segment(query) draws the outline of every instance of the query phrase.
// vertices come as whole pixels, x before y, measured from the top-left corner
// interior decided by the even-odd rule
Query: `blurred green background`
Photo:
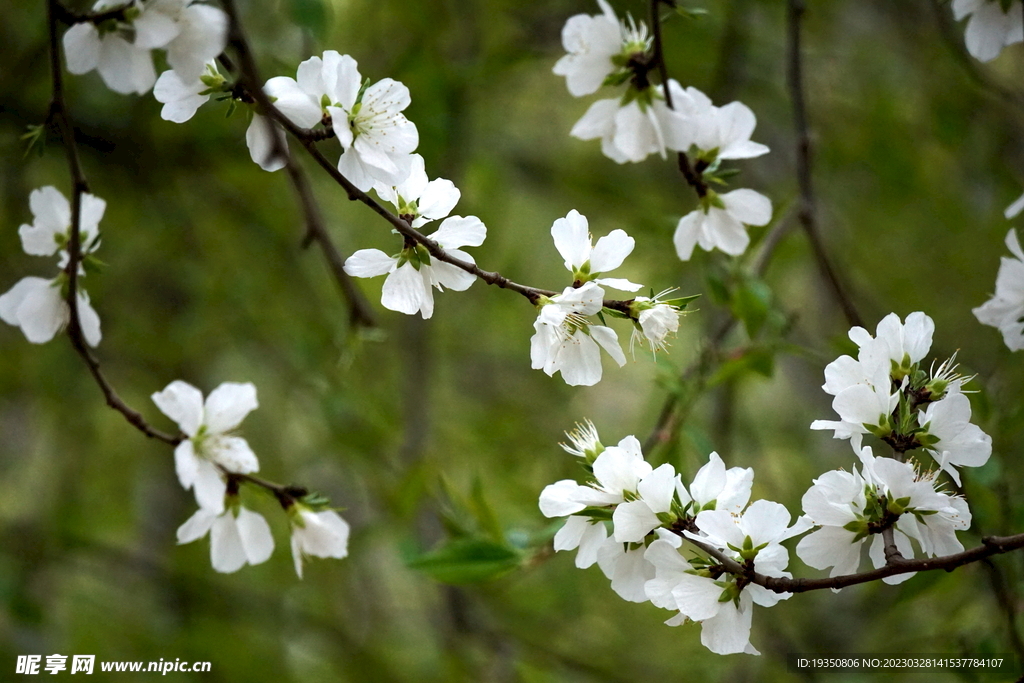
[[[595,237],[621,227],[638,240],[620,275],[653,286],[703,294],[670,350],[655,363],[643,352],[592,388],[573,388],[528,367],[534,313],[523,298],[476,283],[468,292],[438,294],[435,316],[426,322],[379,308],[380,279],[359,282],[380,316],[378,332],[356,333],[319,252],[301,249],[302,215],[284,173],[266,174],[250,161],[244,142],[245,116],[210,103],[184,126],[162,121],[153,96],[123,97],[106,90],[96,73],[68,78],[68,99],[93,192],[108,201],[100,258],[110,265],[85,283],[104,324],[99,358],[120,394],[160,429],[173,429],[147,397],[177,378],[209,391],[223,381],[253,381],[261,404],[242,427],[268,478],[306,485],[327,494],[353,527],[349,559],[311,562],[299,582],[290,561],[286,520],[269,497],[246,499],[272,523],[278,547],[270,562],[225,576],[211,570],[206,540],[177,548],[174,532],[195,507],[175,478],[170,448],[147,440],[107,407],[81,362],[63,338],[35,347],[15,327],[0,326],[0,679],[12,680],[16,654],[96,654],[100,660],[208,660],[213,671],[169,680],[244,681],[869,681],[867,674],[798,675],[786,670],[785,653],[1014,653],[1007,616],[1020,608],[1021,553],[947,573],[920,575],[901,586],[870,585],[803,595],[755,613],[752,641],[764,656],[714,656],[699,645],[699,627],[665,628],[666,611],[620,601],[598,569],[577,570],[570,555],[549,553],[554,526],[536,508],[544,485],[580,473],[556,444],[578,419],[594,419],[606,444],[632,433],[646,439],[667,396],[679,398],[679,429],[647,457],[676,465],[687,482],[713,449],[731,466],[755,467],[754,497],[781,501],[795,511],[813,476],[854,462],[848,445],[806,427],[833,414],[820,386],[824,365],[848,348],[846,324],[821,278],[796,220],[795,136],[786,84],[786,9],[784,1],[718,0],[700,21],[673,16],[664,27],[671,76],[706,91],[719,105],[740,98],[759,115],[755,139],[772,147],[771,155],[741,164],[737,183],[772,197],[777,221],[789,222],[762,282],[748,277],[756,248],[737,264],[714,252],[680,264],[670,244],[674,224],[696,202],[670,161],[618,166],[567,133],[592,99],[574,100],[552,71],[566,18],[599,10],[589,1],[449,0],[283,0],[243,4],[243,17],[264,76],[293,75],[299,62],[328,48],[353,55],[369,79],[392,77],[408,84],[429,175],[451,178],[463,193],[456,214],[481,216],[490,231],[476,261],[519,282],[556,290],[569,283],[547,231],[573,207],[588,217]],[[1001,211],[1024,187],[1024,62],[1019,44],[986,66],[966,58],[949,7],[925,0],[816,0],[806,16],[805,62],[819,217],[825,242],[871,329],[884,314],[924,310],[936,320],[934,356],[958,355],[974,382],[975,419],[995,440],[991,463],[963,475],[977,526],[960,537],[1024,531],[1021,360],[970,313],[991,294],[1008,224]],[[16,228],[30,219],[27,194],[43,184],[71,190],[59,142],[23,158],[22,132],[45,119],[49,90],[44,2],[0,2],[0,291],[27,275],[47,275],[53,263],[22,254]],[[509,573],[480,584],[451,586],[406,565],[454,535],[508,547]],[[398,250],[388,227],[303,160],[339,248]],[[746,319],[687,381],[679,380],[732,309]],[[1000,680],[934,673],[901,675],[905,681]],[[616,11],[646,17],[646,2],[618,0]],[[817,576],[792,555],[796,575]],[[751,229],[756,245],[772,227]]]

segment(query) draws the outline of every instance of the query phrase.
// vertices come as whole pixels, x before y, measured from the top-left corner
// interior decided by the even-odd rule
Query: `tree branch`
[[[863,326],[863,321],[840,279],[824,248],[819,232],[813,190],[810,152],[811,144],[808,126],[804,93],[801,46],[801,27],[805,6],[804,0],[788,0],[788,61],[787,78],[793,105],[794,122],[797,138],[796,158],[800,200],[799,220],[810,242],[815,259],[842,310],[849,326]]]
[[[361,202],[390,223],[393,229],[409,240],[424,246],[432,257],[461,269],[492,285],[519,293],[535,304],[542,297],[556,296],[558,292],[523,285],[510,280],[496,271],[485,271],[475,264],[450,255],[436,242],[410,226],[405,220],[389,211],[368,195],[354,186],[317,148],[316,143],[324,137],[320,132],[299,127],[279,111],[264,92],[252,52],[242,30],[236,5],[234,0],[222,0],[222,5],[229,19],[229,43],[237,53],[239,82],[268,118],[272,119],[297,140],[332,179],[345,190],[349,200]],[[618,300],[606,299],[603,303],[604,307],[628,313],[631,300]],[[286,146],[275,133],[273,155],[287,154]]]
[[[48,0],[48,13],[49,48],[52,86],[52,95],[47,119],[56,126],[63,143],[72,181],[71,232],[68,247],[68,263],[65,269],[68,280],[67,303],[69,310],[67,333],[73,347],[85,363],[106,399],[107,405],[121,413],[129,423],[147,436],[172,445],[179,443],[183,437],[166,433],[152,427],[139,413],[128,406],[118,395],[101,371],[99,362],[89,349],[84,338],[79,317],[77,292],[79,266],[82,260],[80,229],[82,195],[90,190],[81,165],[74,136],[74,127],[67,109],[64,93],[58,23],[63,8],[57,0]]]
[[[307,227],[303,242],[305,247],[314,242],[318,244],[349,308],[349,317],[351,325],[371,328],[376,326],[375,316],[371,306],[353,280],[344,270],[344,259],[331,239],[323,220],[322,214],[304,173],[296,161],[289,156],[286,167],[289,177],[303,208]]]

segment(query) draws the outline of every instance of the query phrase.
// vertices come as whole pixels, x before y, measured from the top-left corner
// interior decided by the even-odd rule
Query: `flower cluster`
[[[68,266],[72,224],[72,208],[61,192],[50,185],[31,192],[29,201],[34,223],[20,226],[19,233],[25,254],[39,256],[53,256],[59,253],[58,267],[62,270],[53,280],[30,276],[22,279],[0,297],[0,319],[20,328],[31,343],[44,343],[49,341],[70,322]],[[84,192],[81,197],[79,221],[79,240],[81,260],[77,268],[76,293],[76,308],[83,337],[89,345],[96,347],[101,339],[100,320],[81,284],[81,278],[98,263],[91,255],[100,245],[99,225],[105,211],[106,201]]]
[[[715,452],[687,486],[670,463],[654,468],[644,459],[638,439],[629,435],[614,446],[604,447],[593,424],[588,421],[568,434],[571,444],[561,448],[578,458],[588,475],[584,484],[568,478],[547,486],[540,495],[539,508],[546,517],[567,517],[554,539],[554,550],[577,550],[576,566],[586,568],[596,564],[611,581],[611,588],[626,601],[650,603],[678,613],[665,624],[702,623],[701,642],[713,652],[759,654],[750,642],[753,606],[770,607],[792,595],[767,586],[769,578],[793,578],[787,570],[790,551],[781,543],[815,528],[795,547],[799,557],[811,567],[831,570],[832,577],[857,572],[866,540],[872,538],[868,554],[875,568],[887,565],[891,551],[912,559],[916,548],[929,557],[949,555],[964,550],[955,533],[970,527],[971,515],[964,498],[943,491],[934,472],[922,472],[911,463],[889,458],[875,458],[868,446],[859,451],[861,470],[827,472],[803,495],[803,515],[795,520],[783,505],[763,499],[749,503],[754,474],[752,468],[728,468]],[[886,577],[887,583],[900,583],[914,574],[905,572]],[[892,548],[886,548],[885,533],[892,533]]]
[[[832,429],[836,439],[850,439],[855,452],[860,454],[863,436],[868,433],[879,437],[900,454],[922,448],[959,486],[960,480],[957,466],[975,467],[983,465],[991,455],[991,438],[971,422],[971,405],[961,388],[966,379],[956,373],[955,357],[925,371],[920,365],[931,346],[934,324],[931,318],[919,311],[907,316],[904,324],[895,313],[888,315],[878,324],[874,338],[865,328],[853,327],[848,336],[860,348],[857,359],[844,355],[826,366],[824,391],[834,397],[832,407],[840,417],[839,421],[818,420],[812,423],[811,429]]]
[[[211,543],[211,564],[218,572],[234,572],[246,564],[256,565],[269,559],[274,549],[274,543],[269,526],[263,516],[242,506],[239,495],[239,486],[243,477],[259,470],[258,460],[246,440],[233,434],[244,418],[258,406],[255,386],[250,383],[222,383],[204,400],[200,390],[178,379],[151,397],[162,412],[176,422],[184,436],[175,449],[175,468],[180,482],[186,490],[193,489],[199,509],[177,531],[178,543],[189,543],[210,534]],[[292,550],[297,574],[302,578],[302,559],[307,555],[340,558],[347,556],[349,525],[318,496],[307,496],[298,501],[288,493],[279,493],[278,498],[289,514],[292,530]]]
[[[952,7],[956,21],[969,16],[965,32],[965,42],[969,53],[979,60],[985,62],[995,59],[1005,46],[1024,41],[1024,5],[1018,0],[953,0]]]
[[[433,311],[433,287],[443,291],[443,287],[462,292],[472,286],[476,276],[453,265],[432,258],[426,246],[406,238],[401,253],[391,256],[378,249],[361,249],[347,259],[344,268],[349,275],[356,277],[372,277],[388,274],[382,289],[382,305],[390,310],[410,314],[420,313],[423,318],[431,318]],[[471,264],[475,262],[472,256],[460,249],[465,246],[480,247],[486,238],[486,226],[476,217],[449,216],[462,195],[450,180],[438,178],[429,182],[422,156],[413,153],[410,157],[411,170],[407,179],[392,186],[379,181],[373,187],[380,198],[394,205],[397,214],[413,228],[419,228],[431,221],[444,219],[436,231],[428,236],[449,255]]]
[[[569,435],[573,445],[562,448],[579,457],[591,477],[584,485],[567,479],[545,487],[540,497],[540,510],[547,517],[568,517],[554,539],[555,550],[577,550],[576,566],[584,568],[598,563],[617,595],[631,602],[650,602],[678,614],[666,623],[676,625],[689,621],[702,623],[702,644],[719,654],[744,652],[758,654],[749,642],[753,603],[768,607],[790,596],[767,590],[727,571],[709,551],[708,547],[762,575],[787,577],[788,553],[781,542],[808,529],[811,523],[801,520],[790,527],[791,515],[778,503],[760,500],[748,505],[753,479],[752,469],[727,468],[715,452],[686,487],[670,463],[654,468],[644,460],[638,440],[630,435],[614,446],[604,447],[590,422]],[[684,538],[692,542],[695,552],[686,556],[680,553]]]
[[[964,550],[955,533],[970,527],[971,517],[966,501],[960,496],[946,493],[939,486],[934,473],[920,473],[912,463],[889,458],[875,458],[869,446],[860,451],[862,472],[833,470],[818,478],[803,497],[802,504],[806,519],[819,528],[801,540],[796,551],[804,562],[817,569],[832,568],[830,576],[855,573],[859,567],[864,543],[873,536],[869,551],[871,563],[876,568],[886,565],[882,529],[892,528],[895,546],[904,558],[914,557],[913,539],[927,556],[949,555]],[[882,580],[893,585],[909,579],[914,574],[909,572],[886,577]]]
[[[603,14],[595,16],[579,15],[570,18],[563,29],[562,41],[567,54],[556,63],[553,73],[565,76],[570,93],[577,97],[593,94],[604,85],[624,90],[619,96],[594,102],[569,134],[583,140],[600,139],[603,153],[617,163],[640,162],[655,153],[665,158],[668,150],[690,154],[703,177],[718,180],[719,165],[725,160],[755,158],[770,151],[767,146],[751,141],[757,118],[747,106],[737,101],[717,108],[705,94],[693,87],[684,88],[674,80],[655,86],[648,76],[657,65],[645,24],[632,21],[620,22],[605,0],[598,0]],[[717,248],[731,256],[743,253],[750,242],[744,225],[764,226],[771,219],[772,209],[769,199],[749,189],[720,194],[705,186],[698,209],[680,219],[673,239],[680,260],[689,260],[696,245],[707,251]]]
[[[157,81],[151,51],[155,49],[165,49],[168,62],[177,78],[185,84],[198,79],[204,70],[204,64],[220,55],[227,43],[227,18],[223,10],[191,0],[135,0],[126,4],[120,0],[100,0],[93,5],[93,13],[103,13],[103,20],[78,22],[65,33],[63,41],[68,69],[72,74],[84,74],[96,69],[108,88],[122,94],[147,93]]]
[[[996,291],[992,298],[981,306],[972,310],[979,322],[999,329],[1008,348],[1014,351],[1024,348],[1024,270],[1024,254],[1015,231],[1011,229],[1007,234],[1005,243],[1014,258],[1002,257],[995,284]]]
[[[632,341],[648,342],[654,350],[666,347],[666,338],[677,330],[679,312],[688,299],[661,300],[671,289],[654,298],[635,297],[625,312],[604,308],[604,287],[633,292],[643,287],[626,279],[603,277],[605,273],[620,267],[635,245],[634,239],[621,229],[614,230],[594,243],[586,217],[573,210],[552,225],[551,234],[555,245],[574,281],[558,295],[539,297],[536,303],[539,309],[531,342],[531,360],[533,369],[541,369],[550,376],[559,371],[567,384],[589,386],[597,383],[602,377],[600,349],[604,349],[621,368],[626,362],[615,331],[604,324],[596,324],[591,318],[605,311],[611,316],[631,318],[635,326]]]

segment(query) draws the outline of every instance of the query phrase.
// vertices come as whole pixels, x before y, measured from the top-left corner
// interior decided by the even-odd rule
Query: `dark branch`
[[[554,296],[559,292],[531,287],[514,282],[497,272],[484,270],[475,264],[450,255],[437,243],[410,226],[405,220],[389,211],[368,195],[354,186],[317,148],[316,142],[324,138],[320,132],[302,128],[296,125],[278,110],[263,91],[255,61],[243,32],[234,0],[222,0],[222,4],[229,19],[229,43],[238,55],[238,76],[240,84],[256,102],[262,112],[300,142],[310,155],[336,183],[342,187],[350,200],[363,203],[391,224],[392,228],[408,240],[424,246],[433,258],[455,266],[477,277],[486,283],[521,294],[534,304],[542,297]],[[605,300],[603,306],[624,312],[628,311],[630,300]],[[275,133],[273,155],[287,154],[286,146]]]
[[[848,294],[826,252],[821,240],[817,221],[812,182],[811,159],[811,144],[806,111],[802,70],[801,33],[802,18],[805,10],[804,0],[788,0],[788,82],[792,101],[797,140],[796,156],[797,174],[800,192],[800,204],[799,219],[811,245],[814,256],[824,277],[828,282],[850,326],[863,326],[863,321]]]
[[[344,269],[344,259],[331,239],[324,222],[321,212],[304,173],[295,160],[289,157],[286,168],[304,211],[307,228],[303,242],[305,247],[315,241],[320,248],[349,308],[350,321],[351,325],[371,328],[377,326],[372,307]]]
[[[913,559],[893,559],[883,567],[865,572],[818,579],[770,577],[757,573],[708,544],[686,539],[719,562],[728,572],[778,593],[798,593],[826,589],[837,589],[878,580],[897,575],[922,571],[942,570],[951,571],[963,565],[981,561],[993,556],[1024,548],[1024,533],[1011,536],[1001,537],[990,536],[982,538],[982,545],[953,555],[933,558]]]
[[[67,304],[69,308],[69,319],[67,333],[74,349],[86,364],[103,394],[108,406],[121,413],[127,421],[147,436],[175,446],[183,437],[165,433],[152,427],[139,413],[128,406],[118,395],[101,371],[99,362],[89,349],[83,335],[79,316],[77,294],[79,265],[82,259],[80,229],[82,195],[90,190],[79,159],[72,121],[68,113],[64,94],[58,24],[63,7],[55,0],[48,0],[48,23],[52,86],[52,96],[47,119],[57,128],[63,143],[72,180],[72,200],[71,231],[68,247],[69,260],[65,270],[68,280]]]
[[[657,68],[661,82],[666,104],[670,109],[674,109],[672,98],[669,86],[669,76],[663,52],[663,44],[660,14],[660,5],[664,2],[672,7],[673,2],[666,0],[651,0],[650,7],[650,17],[653,46],[653,60]],[[705,197],[708,191],[708,187],[702,176],[701,172],[695,170],[686,153],[681,151],[678,154],[678,168],[689,186],[693,187],[699,198]]]

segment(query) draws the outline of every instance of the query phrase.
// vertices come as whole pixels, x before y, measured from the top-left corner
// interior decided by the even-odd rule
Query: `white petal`
[[[235,428],[240,424],[247,414],[258,407],[256,388],[252,383],[223,382],[210,393],[205,402],[205,418],[204,422],[210,432],[216,434],[227,432]]]
[[[481,246],[486,238],[486,227],[479,218],[472,216],[465,217],[453,216],[444,220],[437,231],[429,236],[446,250],[457,249],[465,246],[474,247]]]
[[[168,15],[158,11],[145,11],[131,24],[135,31],[135,46],[147,50],[164,47],[179,34],[180,28],[177,22]]]
[[[592,273],[604,273],[618,268],[629,254],[633,251],[635,244],[634,238],[630,237],[624,230],[616,229],[598,240],[590,256]]]
[[[176,473],[182,486],[187,490],[193,487],[197,477],[199,465],[199,460],[195,453],[191,440],[184,440],[175,448],[174,455]]]
[[[10,304],[0,304],[0,308],[7,308],[16,301],[21,299],[13,316],[28,340],[33,343],[45,343],[51,340],[67,323],[70,313],[67,304],[61,296],[59,288],[55,286],[55,282],[33,277],[26,277],[17,283],[4,297],[10,296]]]
[[[411,263],[407,262],[388,275],[382,289],[382,305],[387,309],[411,315],[420,311],[426,297],[432,297],[429,285],[425,285],[422,276]]]
[[[101,41],[100,56],[97,68],[105,84],[112,90],[121,94],[137,93],[142,94],[148,92],[155,82],[156,75],[149,50],[139,48],[114,35],[107,35]]]
[[[176,532],[178,544],[184,544],[189,543],[199,539],[207,534],[217,517],[217,513],[207,509],[199,508],[187,521],[178,528]]]
[[[418,196],[417,207],[421,216],[432,220],[447,217],[457,204],[461,197],[461,193],[450,180],[439,178],[429,182]],[[469,246],[468,242],[457,246]]]
[[[81,330],[87,344],[95,348],[101,340],[100,320],[98,315],[91,305],[88,295],[84,290],[80,289],[77,292],[77,311]]]
[[[588,140],[609,137],[615,132],[615,116],[619,108],[619,103],[617,99],[603,99],[593,103],[581,119],[571,129],[570,135],[581,140]]]
[[[705,215],[701,210],[694,210],[680,219],[673,237],[673,241],[679,258],[683,261],[688,261],[691,257],[693,250],[697,243]]]
[[[724,654],[743,653],[750,647],[749,638],[753,608],[750,598],[741,594],[739,610],[731,601],[723,604],[717,615],[702,622],[701,643],[715,654]]]
[[[238,511],[236,523],[248,563],[254,565],[264,562],[272,555],[274,548],[274,542],[269,525],[263,516],[242,506]]]
[[[251,473],[259,470],[258,460],[246,441],[242,437],[230,436],[221,436],[212,441],[209,450],[209,457],[229,472],[242,473]]]
[[[190,437],[195,436],[203,419],[203,404],[202,393],[196,388],[182,380],[175,380],[160,392],[155,393],[150,397],[161,411],[177,423],[184,433]]]
[[[579,268],[590,258],[591,250],[591,242],[587,218],[573,208],[564,218],[560,218],[554,221],[550,232],[556,248],[563,259],[566,268],[571,271]]]
[[[282,132],[276,126],[270,118],[254,114],[251,122],[246,131],[246,141],[252,160],[260,166],[263,170],[271,172],[281,169],[286,165],[287,160],[274,153],[274,145],[273,140],[275,135],[281,142],[283,149],[287,150],[287,144]]]
[[[391,272],[398,262],[396,258],[389,256],[379,249],[362,249],[354,253],[345,261],[344,270],[350,276],[363,278],[380,276]]]
[[[770,199],[755,191],[747,189],[737,189],[719,196],[731,216],[745,224],[757,226],[765,225],[771,220],[772,212],[772,205]]]
[[[581,486],[573,480],[561,480],[553,484],[548,485],[541,493],[539,504],[542,514],[548,518],[567,516],[584,509],[586,505],[577,501],[577,493]]]
[[[228,20],[226,14],[218,8],[194,2],[182,11],[179,21],[182,29],[180,33],[167,47],[167,59],[172,68],[186,81],[200,78],[206,62],[215,58],[222,53],[227,43]]]
[[[67,30],[63,38],[63,42],[67,67],[70,73],[78,75],[87,73],[97,67],[99,61],[101,44],[98,30],[91,23],[78,23]]]
[[[245,550],[234,516],[228,511],[216,518],[211,528],[211,563],[214,570],[223,573],[229,573],[239,570],[246,562]]]
[[[625,365],[626,359],[619,344],[616,332],[612,329],[608,327],[597,325],[591,325],[589,328],[591,336],[612,358],[620,367]]]
[[[642,542],[648,533],[662,524],[657,516],[643,500],[636,500],[630,502],[622,503],[617,506],[613,514],[614,534],[615,541],[637,543]]]
[[[219,512],[224,511],[224,498],[226,494],[226,483],[214,464],[203,458],[198,458],[194,487],[194,491],[197,503],[202,507]]]
[[[276,77],[268,80],[264,86],[264,91],[269,97],[274,98],[274,106],[291,121],[300,127],[309,128],[314,126],[322,120],[322,111],[318,102],[314,101],[299,85],[295,80],[287,77]]]

